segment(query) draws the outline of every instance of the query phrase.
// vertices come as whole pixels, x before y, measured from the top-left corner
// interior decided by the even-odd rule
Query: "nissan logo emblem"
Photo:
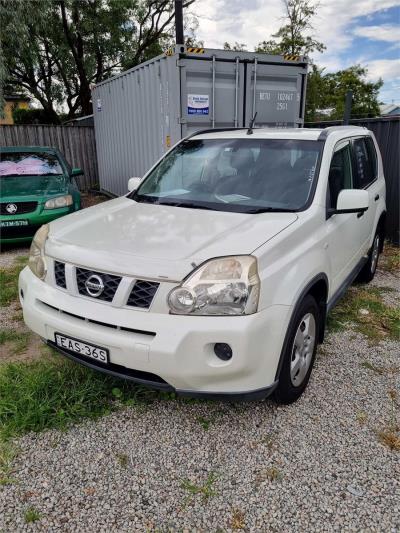
[[[85,282],[85,287],[88,294],[93,297],[97,297],[101,295],[103,293],[104,289],[104,285],[103,281],[101,277],[95,274],[89,276]]]
[[[14,214],[16,213],[18,209],[16,204],[10,203],[11,204],[7,204],[5,210],[10,214]]]

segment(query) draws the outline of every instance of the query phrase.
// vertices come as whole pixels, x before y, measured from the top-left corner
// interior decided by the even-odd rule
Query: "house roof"
[[[8,94],[4,95],[4,100],[7,101],[24,101],[29,102],[31,99],[28,97],[24,95],[14,94]]]
[[[396,112],[400,113],[400,104],[384,104],[380,106],[380,109],[381,115],[386,115],[392,113],[394,112],[392,111],[398,111]]]

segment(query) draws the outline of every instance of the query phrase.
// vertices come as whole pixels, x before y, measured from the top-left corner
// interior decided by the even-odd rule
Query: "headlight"
[[[47,269],[44,257],[44,249],[46,240],[48,236],[49,231],[49,227],[47,224],[42,226],[36,233],[31,244],[29,260],[28,264],[31,270],[38,278],[43,280],[46,277]]]
[[[47,200],[44,206],[44,209],[53,209],[65,207],[69,206],[73,204],[73,200],[72,195],[64,195]]]
[[[168,304],[172,313],[189,315],[241,315],[254,313],[257,311],[260,282],[257,270],[257,259],[252,256],[232,256],[210,260],[202,265],[191,274],[180,286],[173,289],[168,295]]]

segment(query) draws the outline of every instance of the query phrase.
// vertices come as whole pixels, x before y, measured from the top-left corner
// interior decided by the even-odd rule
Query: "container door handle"
[[[251,120],[254,116],[256,111],[256,94],[257,76],[257,58],[255,58],[254,61],[254,83],[253,100],[253,104],[252,115]]]
[[[212,57],[212,127],[214,130],[215,126],[215,59],[216,59],[214,54]]]
[[[379,194],[376,194],[375,199],[374,197],[374,201],[378,201],[380,197]]]
[[[239,72],[239,57],[237,57],[236,59],[236,63],[235,84],[235,108],[234,125],[237,129],[238,125],[238,92]]]

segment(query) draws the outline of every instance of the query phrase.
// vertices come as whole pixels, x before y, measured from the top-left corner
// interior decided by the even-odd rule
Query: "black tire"
[[[295,402],[302,394],[306,388],[311,374],[316,354],[321,324],[321,316],[320,309],[316,301],[311,295],[307,295],[300,304],[291,323],[284,349],[282,365],[279,377],[279,382],[277,387],[274,392],[274,398],[278,403],[285,404],[289,404]],[[315,323],[315,338],[313,348],[309,352],[309,365],[303,379],[298,384],[294,384],[291,370],[292,364],[295,360],[295,339],[299,329],[303,322],[303,319],[310,314],[313,316]]]
[[[368,283],[374,278],[378,263],[380,253],[382,249],[382,236],[378,229],[374,237],[373,243],[368,255],[368,259],[366,263],[358,275],[356,281],[362,283]]]

